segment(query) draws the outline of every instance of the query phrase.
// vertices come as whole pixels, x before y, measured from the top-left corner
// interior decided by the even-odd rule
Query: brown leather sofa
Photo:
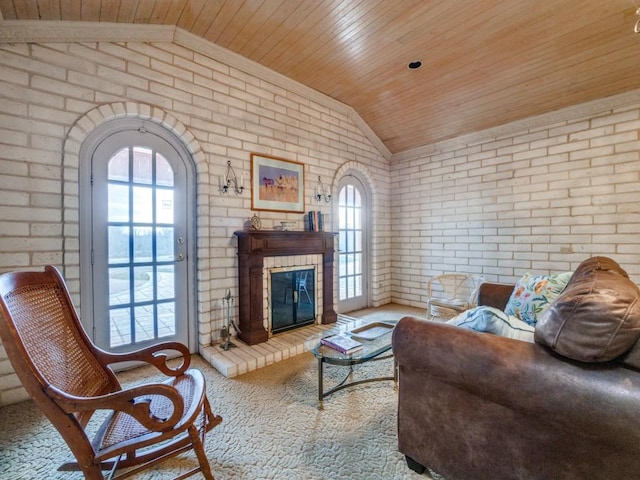
[[[500,479],[547,480],[622,480],[640,478],[640,350],[637,340],[640,335],[640,296],[638,289],[616,263],[606,257],[592,257],[579,266],[561,295],[551,305],[536,325],[535,344],[411,317],[402,318],[394,331],[392,345],[399,368],[398,445],[410,468],[420,473],[427,467],[448,480],[496,480]],[[514,286],[485,283],[481,286],[478,303],[504,309]]]

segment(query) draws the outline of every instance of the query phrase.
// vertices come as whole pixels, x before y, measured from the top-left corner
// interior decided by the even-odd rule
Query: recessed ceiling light
[[[417,61],[413,61],[408,64],[408,68],[411,70],[416,70],[420,68],[422,66],[422,62],[418,60]]]

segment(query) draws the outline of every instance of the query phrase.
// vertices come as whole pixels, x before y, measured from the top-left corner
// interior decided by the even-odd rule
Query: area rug
[[[309,352],[232,379],[227,379],[196,355],[191,363],[205,373],[213,411],[223,417],[223,423],[212,430],[207,437],[206,451],[216,480],[427,480],[438,476],[419,475],[409,470],[397,447],[396,422],[397,394],[391,381],[374,382],[339,391],[325,399],[324,410],[319,410],[317,396],[317,366],[315,358]],[[4,479],[81,479],[80,473],[59,473],[56,468],[71,456],[65,444],[31,401],[0,408],[0,477]],[[196,462],[194,453],[187,453],[159,465],[154,470],[135,478],[165,480],[192,468]],[[354,374],[360,377],[389,375],[392,365],[390,359],[358,366]],[[134,384],[153,379],[157,375],[152,367],[143,367],[119,374],[123,384]],[[344,367],[330,367],[327,371],[326,387],[343,375]]]

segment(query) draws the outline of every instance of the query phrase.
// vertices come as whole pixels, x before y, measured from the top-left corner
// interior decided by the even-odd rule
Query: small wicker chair
[[[199,472],[207,479],[214,480],[204,449],[204,434],[222,421],[221,417],[212,414],[206,394],[204,377],[199,370],[189,368],[190,354],[186,346],[175,342],[168,342],[127,354],[112,354],[98,349],[85,334],[62,277],[54,267],[48,265],[43,272],[17,272],[0,275],[0,336],[15,371],[27,391],[67,443],[76,460],[62,465],[59,470],[79,470],[90,480],[103,479],[103,471],[108,469],[108,478],[127,478],[158,462],[191,449],[196,453],[199,465],[178,478],[185,478]],[[109,365],[121,361],[143,361],[152,364],[171,379],[161,383],[151,383],[123,390]],[[99,410],[110,412],[91,441],[85,430],[93,414]],[[183,357],[182,365],[174,369],[167,364],[167,351],[178,351]]]
[[[471,274],[461,273],[443,274],[432,277],[427,283],[427,318],[431,320],[437,319],[442,321],[450,319],[462,312],[475,306],[478,289],[481,279]]]

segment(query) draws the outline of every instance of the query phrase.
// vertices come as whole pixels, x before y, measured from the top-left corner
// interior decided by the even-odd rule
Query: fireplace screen
[[[273,334],[315,323],[316,319],[315,278],[315,267],[275,269],[270,271],[270,295],[271,317],[271,330]]]

